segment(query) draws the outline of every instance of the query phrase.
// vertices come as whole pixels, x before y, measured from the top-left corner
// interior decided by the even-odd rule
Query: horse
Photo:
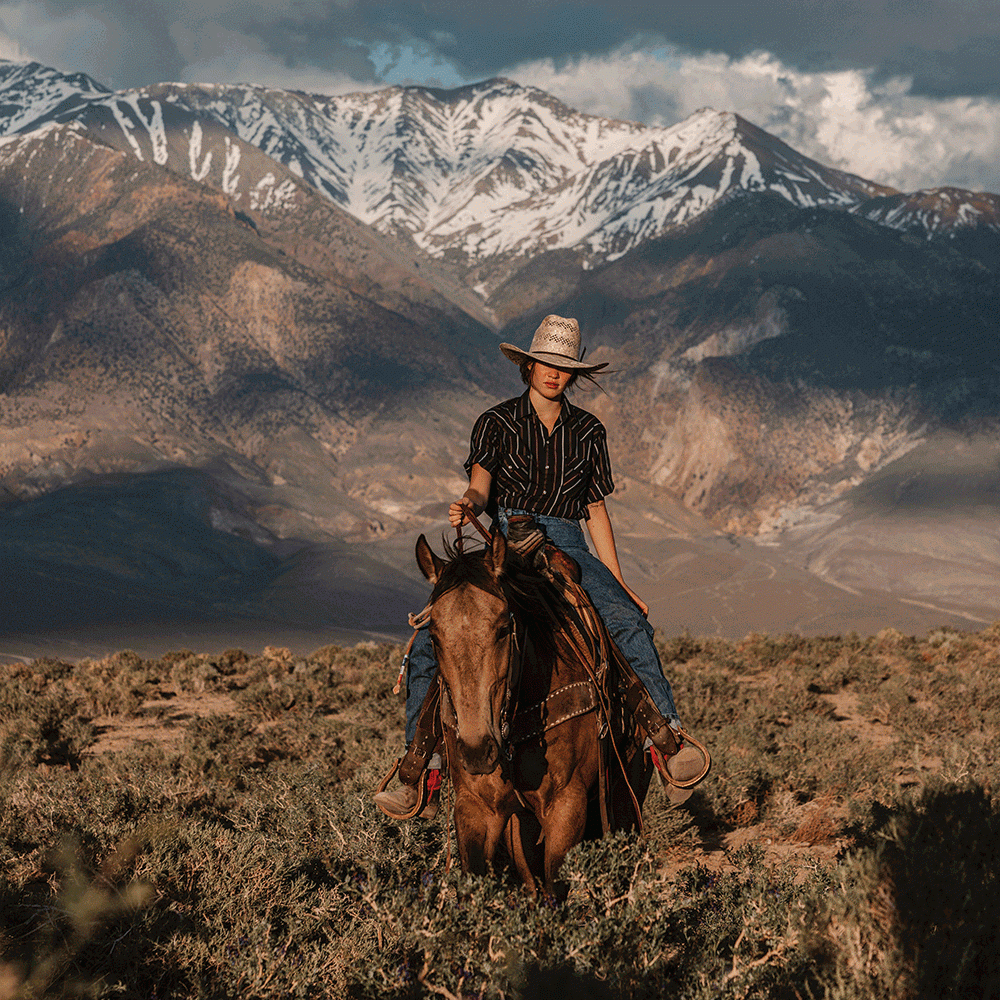
[[[437,659],[445,751],[455,795],[454,818],[461,869],[480,874],[498,866],[502,842],[529,891],[563,896],[555,878],[568,851],[585,838],[609,829],[641,826],[641,808],[653,767],[633,741],[632,722],[608,705],[598,676],[600,655],[588,655],[579,607],[567,596],[566,577],[579,567],[559,550],[541,572],[532,569],[509,549],[504,535],[497,530],[486,550],[438,558],[422,534],[416,544],[417,564],[433,587],[429,629]],[[619,732],[630,731],[610,749],[620,766],[610,784],[600,780],[608,775],[608,742],[600,737],[615,729]]]

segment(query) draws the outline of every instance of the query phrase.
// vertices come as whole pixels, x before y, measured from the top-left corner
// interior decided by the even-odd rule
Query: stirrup
[[[707,776],[711,767],[711,756],[703,744],[682,729],[678,729],[674,731],[684,743],[690,743],[700,752],[704,760],[704,768],[696,777],[683,781],[679,781],[670,776],[667,764],[667,758],[664,759],[664,767],[660,772],[667,782],[676,788],[685,789],[693,788]]]
[[[376,801],[378,807],[383,814],[395,820],[408,820],[414,818],[428,805],[431,793],[428,787],[429,771],[425,768],[421,773],[416,787],[417,795],[417,803],[409,813],[396,815],[388,812]],[[376,790],[376,795],[386,790],[393,777],[397,774],[402,758],[397,758],[387,774],[383,779]]]

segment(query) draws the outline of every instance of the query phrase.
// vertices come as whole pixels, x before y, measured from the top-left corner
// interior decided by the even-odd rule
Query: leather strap
[[[512,744],[518,744],[539,735],[571,719],[588,713],[597,709],[598,703],[594,687],[590,680],[571,683],[552,692],[546,699],[517,713],[513,720],[510,739]]]
[[[676,754],[680,747],[671,729],[650,699],[646,687],[638,677],[629,668],[632,682],[625,695],[625,704],[627,709],[661,752],[668,756]]]
[[[439,714],[440,692],[440,683],[437,678],[430,687],[422,705],[418,718],[415,736],[399,765],[399,778],[404,785],[417,786],[421,776],[436,748],[442,733]]]

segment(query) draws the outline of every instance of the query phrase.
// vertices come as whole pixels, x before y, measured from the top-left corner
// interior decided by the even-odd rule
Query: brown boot
[[[388,816],[395,819],[406,819],[417,805],[418,797],[417,789],[409,785],[400,784],[392,790],[378,792],[374,798],[376,805]]]
[[[375,803],[384,814],[396,820],[402,820],[411,818],[418,803],[419,794],[417,788],[404,784],[399,784],[395,789],[378,792],[374,797]],[[429,820],[435,817],[439,808],[439,797],[438,790],[434,789],[430,794],[429,800],[423,809],[416,814],[419,818]]]
[[[674,805],[682,804],[691,796],[694,786],[704,779],[710,767],[710,758],[704,748],[699,749],[687,744],[681,744],[676,752],[668,757],[654,744],[650,749],[651,756],[658,773],[659,781],[669,801]]]

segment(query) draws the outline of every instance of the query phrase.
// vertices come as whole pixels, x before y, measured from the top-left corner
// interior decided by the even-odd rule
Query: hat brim
[[[602,370],[608,366],[609,362],[600,363],[595,365],[585,363],[564,355],[547,352],[527,352],[511,344],[502,343],[499,348],[505,356],[515,364],[520,365],[525,361],[534,360],[553,367],[569,369],[583,373],[592,373]]]

